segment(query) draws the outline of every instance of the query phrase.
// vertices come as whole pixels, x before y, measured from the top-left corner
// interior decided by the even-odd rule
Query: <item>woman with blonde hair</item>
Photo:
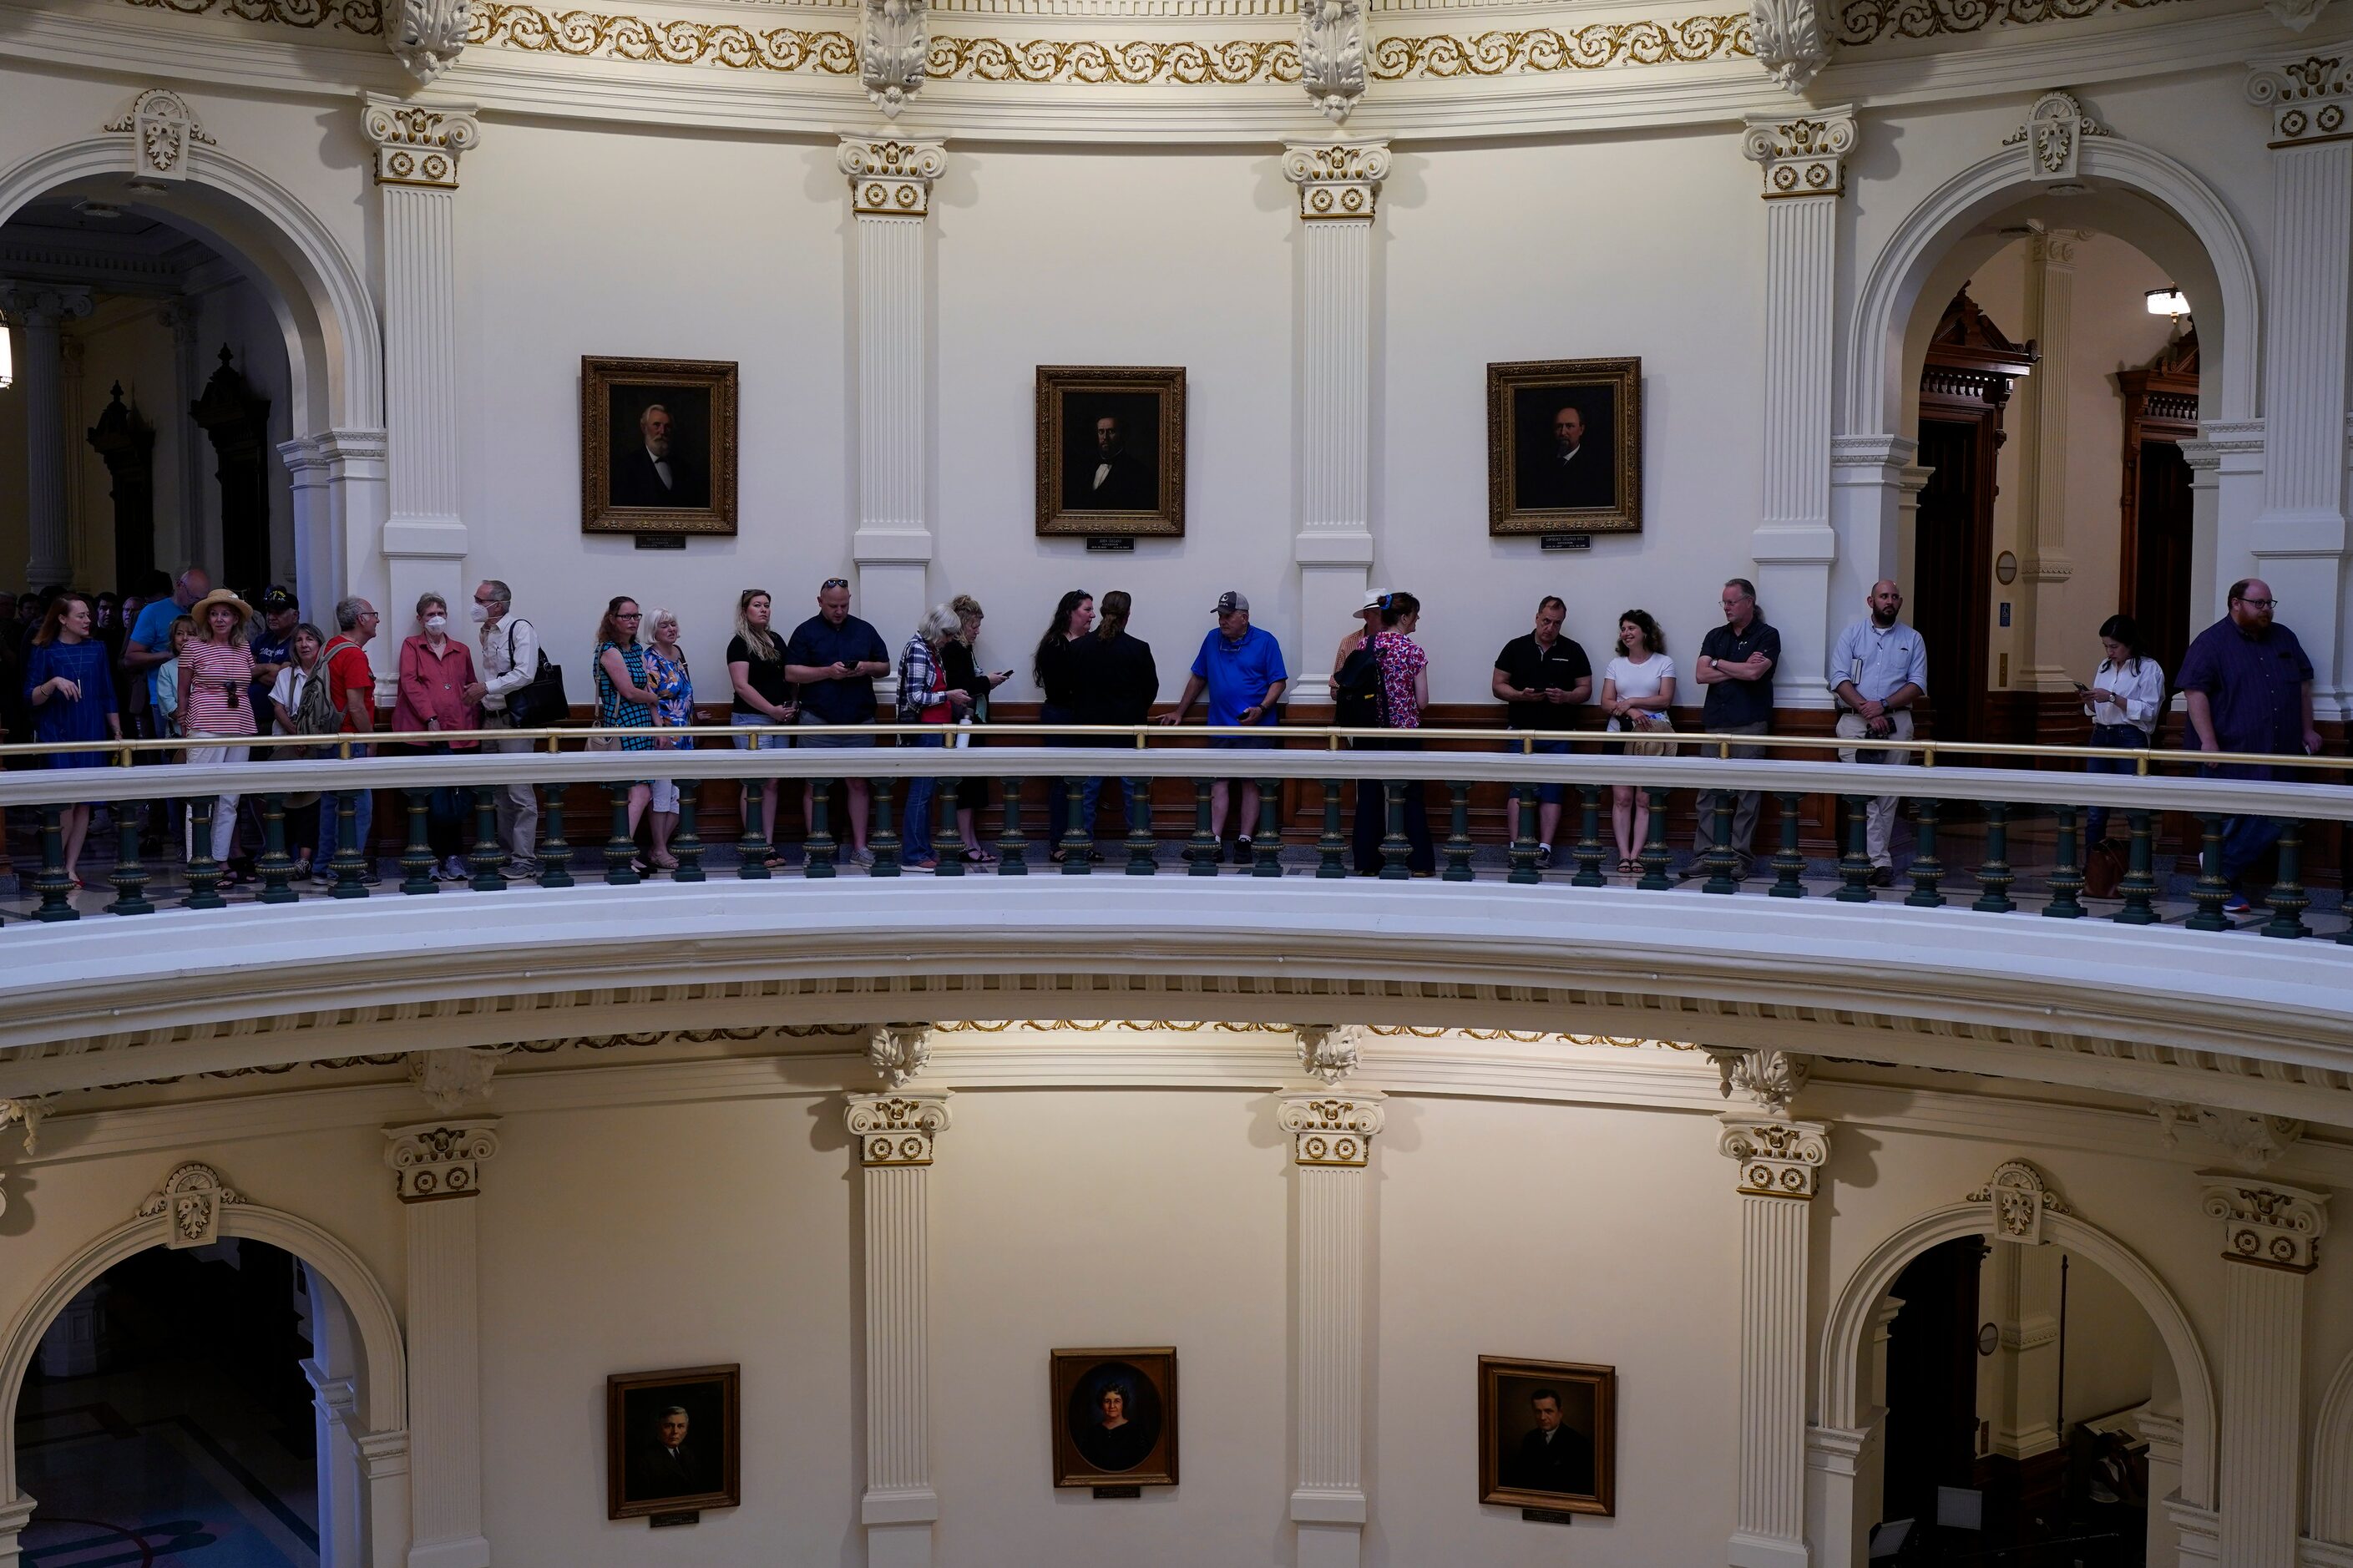
[[[122,738],[121,721],[110,669],[111,659],[98,627],[91,600],[70,590],[53,600],[31,642],[23,685],[34,715],[33,740],[45,744]],[[90,821],[91,803],[80,802],[64,806],[61,816],[65,876],[79,889],[78,864]],[[54,752],[45,760],[54,769],[99,768],[109,763],[106,752]]]
[[[948,604],[957,618],[958,632],[943,648],[947,685],[968,694],[972,701],[958,717],[960,724],[986,722],[990,696],[1012,673],[1011,669],[991,672],[979,669],[974,645],[986,615],[981,604],[970,595],[956,595]],[[968,775],[956,781],[957,818],[965,845],[964,860],[974,867],[993,864],[997,858],[981,845],[976,815],[989,805],[991,778]]]
[[[692,682],[689,662],[680,643],[679,617],[673,610],[659,607],[650,615],[650,644],[644,654],[649,689],[657,695],[656,721],[665,728],[682,729],[694,723]],[[666,871],[679,868],[668,845],[679,820],[681,786],[675,778],[661,778],[652,781],[650,825],[652,864]],[[659,750],[691,750],[694,742],[683,735],[656,743]],[[691,780],[686,788],[698,787]]]
[[[733,694],[730,723],[739,729],[758,726],[779,726],[776,735],[736,735],[735,745],[740,749],[788,747],[790,735],[783,729],[796,722],[799,710],[788,676],[785,642],[772,631],[772,600],[768,590],[746,587],[739,595],[734,629],[725,654]],[[761,805],[765,840],[771,848],[765,863],[772,870],[783,863],[775,851],[777,803],[782,792],[780,783],[773,780],[763,792]],[[748,785],[742,809],[748,810]]]

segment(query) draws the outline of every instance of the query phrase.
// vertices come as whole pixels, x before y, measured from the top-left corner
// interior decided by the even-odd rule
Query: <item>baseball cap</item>
[[[1248,613],[1250,609],[1250,603],[1246,596],[1236,591],[1227,591],[1221,595],[1217,602],[1214,613],[1219,616],[1238,612]]]
[[[272,584],[259,597],[259,608],[265,615],[299,609],[299,602],[295,595],[280,585]]]

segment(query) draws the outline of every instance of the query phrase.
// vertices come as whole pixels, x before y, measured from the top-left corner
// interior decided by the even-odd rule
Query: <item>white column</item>
[[[1858,129],[1851,107],[1749,117],[1743,154],[1762,166],[1767,204],[1766,356],[1762,406],[1764,483],[1759,523],[1751,537],[1759,601],[1784,638],[1783,665],[1789,676],[1776,688],[1776,701],[1786,706],[1827,708],[1831,700],[1822,682],[1832,637],[1844,617],[1831,602],[1831,574],[1838,553],[1831,508],[1832,367],[1836,339],[1837,203]]]
[[[2038,627],[2066,626],[2063,595],[2073,567],[2065,549],[2069,441],[2069,375],[2071,357],[2074,238],[2069,232],[2038,235],[2030,244],[2026,274],[2026,330],[2038,346],[2041,357],[2035,374],[2021,380],[2017,395],[2024,402],[2017,418],[2022,439],[2020,458],[2019,556],[2021,584],[2011,644],[2017,653],[2010,687],[2023,690],[2068,692],[2073,685],[2063,662],[2039,663]]]
[[[1728,1114],[1721,1119],[1720,1151],[1736,1163],[1742,1217],[1738,1496],[1727,1561],[1736,1568],[1807,1568],[1805,1499],[1809,1448],[1805,1389],[1808,1320],[1807,1290],[1810,1205],[1828,1152],[1827,1124],[1772,1115]]]
[[[1385,1121],[1384,1099],[1376,1089],[1335,1088],[1286,1092],[1279,1101],[1278,1121],[1293,1140],[1295,1212],[1295,1479],[1290,1512],[1297,1531],[1297,1568],[1356,1568],[1367,1510],[1363,1468],[1367,1247],[1367,1164],[1372,1139]]]
[[[480,142],[480,128],[471,105],[413,103],[368,93],[363,114],[363,128],[376,150],[383,253],[386,426],[389,451],[390,513],[380,532],[388,601],[376,605],[389,626],[404,625],[417,595],[430,590],[459,605],[469,535],[460,513],[454,218],[459,157]]]
[[[68,530],[67,437],[62,323],[90,315],[94,303],[89,289],[49,284],[0,281],[0,307],[21,329],[23,357],[16,374],[25,401],[26,440],[25,461],[30,550],[26,573],[27,589],[69,583],[72,574]]]
[[[497,1152],[496,1118],[407,1124],[385,1129],[387,1163],[396,1172],[406,1220],[412,1531],[406,1560],[408,1568],[488,1568],[491,1552],[482,1531],[480,1327],[476,1199],[482,1164]]]
[[[2302,1457],[2302,1405],[2305,1279],[2316,1264],[2317,1242],[2327,1228],[2328,1194],[2227,1172],[2205,1172],[2204,1210],[2223,1224],[2227,1279],[2220,1370],[2220,1556],[2232,1568],[2295,1568]]]
[[[314,1450],[319,1466],[318,1489],[320,1561],[322,1568],[357,1568],[364,1562],[359,1487],[359,1464],[355,1440],[356,1386],[350,1375],[334,1375],[316,1359],[305,1359],[301,1366],[314,1394]]]
[[[1302,582],[1302,647],[1317,648],[1359,612],[1367,585],[1374,548],[1369,525],[1371,468],[1372,244],[1378,190],[1392,163],[1387,141],[1285,143],[1284,174],[1298,187],[1303,227],[1298,300],[1303,354],[1297,408],[1300,518],[1293,550]],[[1295,674],[1292,695],[1299,701],[1330,700],[1329,673],[1309,658]]]
[[[2262,354],[2266,453],[2262,510],[2252,532],[2257,575],[2297,584],[2290,623],[2314,662],[2316,703],[2326,715],[2342,712],[2348,680],[2337,664],[2344,624],[2348,538],[2346,508],[2349,275],[2353,275],[2353,143],[2345,122],[2353,110],[2353,56],[2299,52],[2253,60],[2248,88],[2251,100],[2270,110],[2274,177],[2273,230]]]
[[[859,614],[893,637],[915,625],[927,606],[927,568],[934,552],[927,498],[929,344],[933,289],[926,227],[932,188],[947,166],[944,140],[843,136],[837,164],[848,178],[855,226],[855,342],[859,522],[852,542]]]
[[[849,1095],[844,1121],[857,1143],[862,1175],[866,1394],[866,1477],[860,1509],[870,1568],[928,1568],[933,1560],[933,1529],[939,1509],[929,1461],[928,1179],[937,1137],[952,1122],[945,1091],[910,1089]]]
[[[2179,1417],[2144,1409],[2134,1420],[2137,1434],[2147,1446],[2145,1494],[2147,1500],[2144,1568],[2176,1568],[2179,1557],[2179,1532],[2162,1507],[2164,1500],[2179,1492],[2181,1482],[2182,1426]]]
[[[29,1522],[36,1507],[36,1499],[20,1495],[12,1500],[0,1501],[0,1568],[18,1568],[21,1562],[19,1538],[22,1531]]]

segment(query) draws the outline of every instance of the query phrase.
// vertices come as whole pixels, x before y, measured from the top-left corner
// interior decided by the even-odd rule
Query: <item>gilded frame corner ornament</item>
[[[1506,537],[1558,533],[1641,533],[1643,515],[1641,450],[1642,375],[1640,356],[1493,363],[1487,365],[1489,536]],[[1515,396],[1524,390],[1556,387],[1563,394],[1608,392],[1612,400],[1612,423],[1607,449],[1615,465],[1612,504],[1602,506],[1519,506],[1514,493],[1520,475],[1520,433],[1514,415]]]
[[[1036,533],[1041,537],[1085,536],[1183,537],[1185,531],[1187,372],[1183,366],[1102,367],[1039,365],[1036,371]],[[1064,396],[1070,393],[1156,395],[1160,415],[1153,443],[1157,455],[1158,505],[1151,510],[1081,510],[1063,506],[1064,466],[1071,459],[1060,414]]]
[[[738,363],[582,356],[580,402],[582,530],[584,533],[735,535],[738,531]],[[610,495],[612,454],[609,413],[613,392],[632,385],[706,389],[710,399],[709,506],[700,507],[615,505]]]

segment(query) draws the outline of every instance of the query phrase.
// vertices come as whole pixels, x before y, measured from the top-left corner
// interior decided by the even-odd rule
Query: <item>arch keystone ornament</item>
[[[2203,1192],[2203,1209],[2209,1216],[2225,1223],[2224,1258],[2230,1261],[2303,1274],[2310,1273],[2318,1263],[2318,1242],[2327,1231],[2330,1194],[2278,1182],[2254,1180],[2236,1173],[2210,1171],[2199,1173],[2210,1183]]]
[[[459,156],[480,143],[480,125],[472,104],[409,104],[377,93],[364,95],[363,130],[378,153],[376,184],[456,190]]]
[[[499,1152],[496,1118],[459,1122],[429,1121],[385,1128],[387,1163],[397,1175],[397,1194],[405,1204],[475,1197],[480,1191],[480,1165]]]
[[[922,1094],[850,1094],[845,1114],[845,1128],[860,1141],[860,1162],[867,1168],[896,1166],[927,1166],[934,1163],[936,1136],[953,1124],[946,1092]]]
[[[2114,133],[2084,113],[2074,96],[2055,89],[2040,96],[2024,122],[2003,140],[2003,146],[2024,146],[2030,159],[2030,178],[2035,183],[2053,185],[2080,184],[2081,144],[2085,138],[2109,137]]]
[[[2067,1215],[2069,1208],[2033,1165],[2022,1160],[2011,1160],[1997,1167],[1986,1184],[1968,1194],[1966,1201],[1988,1205],[1991,1237],[1996,1240],[2028,1246],[2042,1245],[2045,1215]]]
[[[887,118],[895,119],[925,79],[928,51],[925,0],[865,0],[860,58],[861,80],[870,98]]]
[[[1392,165],[1392,155],[1387,140],[1286,143],[1282,171],[1300,191],[1302,218],[1310,221],[1355,220],[1367,223],[1375,216],[1378,191]]]
[[[944,140],[843,136],[838,154],[838,166],[848,178],[852,191],[854,213],[860,216],[921,218],[927,215],[933,184],[946,172]]]
[[[183,1249],[212,1245],[218,1237],[223,1205],[244,1204],[248,1200],[226,1184],[211,1166],[191,1161],[174,1169],[158,1190],[149,1194],[136,1212],[137,1218],[164,1217],[167,1221],[166,1247]]]
[[[1751,1195],[1809,1201],[1817,1192],[1820,1170],[1827,1162],[1829,1127],[1825,1123],[1728,1113],[1721,1118],[1720,1152],[1739,1165],[1739,1193]]]
[[[132,138],[133,183],[154,186],[185,180],[193,147],[218,144],[205,132],[185,98],[167,89],[152,88],[138,93],[125,115],[103,127],[106,132],[129,134]]]
[[[1800,116],[1771,115],[1748,117],[1742,144],[1744,155],[1763,168],[1767,199],[1837,195],[1842,194],[1844,163],[1856,143],[1857,121],[1851,105],[1816,110]]]
[[[1384,1097],[1377,1090],[1359,1089],[1344,1093],[1312,1091],[1283,1095],[1278,1111],[1279,1124],[1294,1137],[1293,1163],[1305,1167],[1358,1168],[1367,1165],[1371,1141],[1385,1123]]]
[[[1793,1100],[1802,1091],[1810,1077],[1811,1058],[1803,1054],[1767,1049],[1703,1047],[1719,1071],[1721,1096],[1729,1100],[1736,1091],[1746,1094],[1765,1115],[1778,1119],[1788,1119]]]

